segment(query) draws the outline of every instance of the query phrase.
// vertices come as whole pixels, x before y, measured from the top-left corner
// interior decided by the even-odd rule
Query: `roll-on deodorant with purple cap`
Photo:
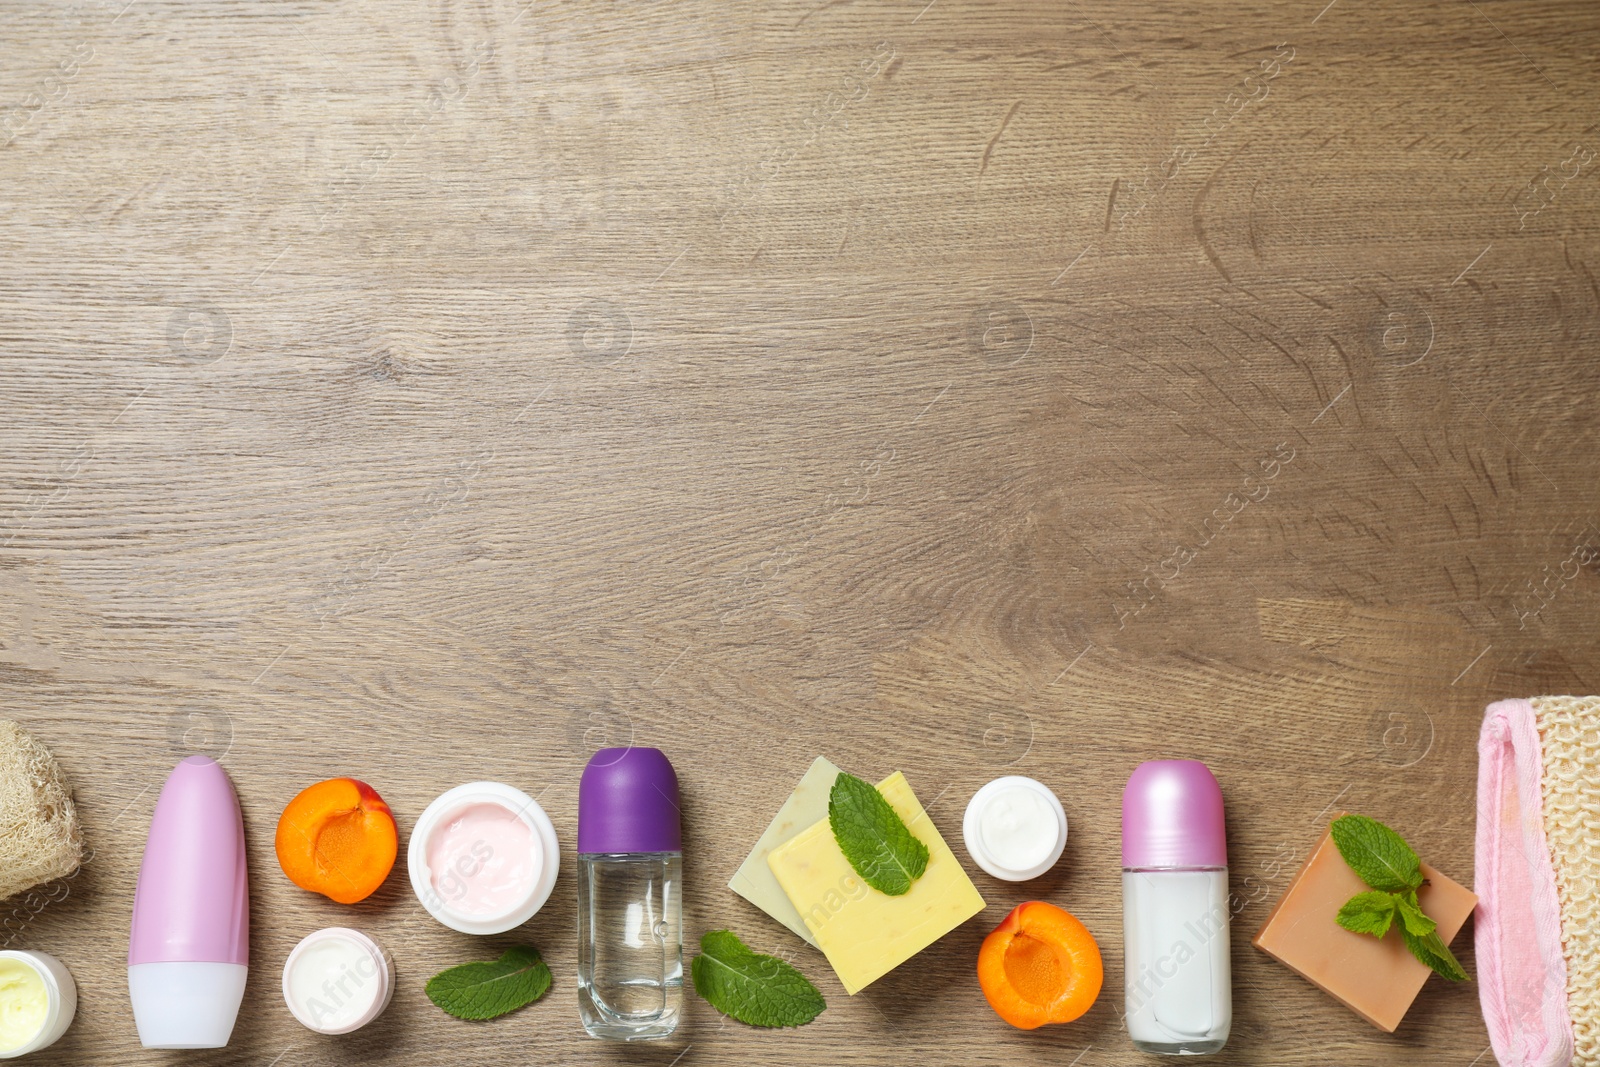
[[[155,807],[135,893],[129,952],[129,983],[132,1006],[141,1043],[147,1048],[179,1049],[223,1048],[229,1041],[245,989],[248,959],[248,891],[244,834],[239,802],[224,769],[209,757],[197,755],[181,761],[167,779]]]
[[[1223,799],[1217,780],[1203,763],[1193,760],[1155,760],[1140,764],[1130,777],[1123,795],[1122,845],[1125,951],[1125,1023],[1135,1046],[1145,1052],[1174,1055],[1215,1053],[1225,1046],[1231,1026],[1231,989],[1227,860]]]
[[[580,782],[578,839],[579,925],[578,999],[582,1024],[592,1037],[626,1041],[667,1037],[676,1029],[682,1012],[681,824],[677,775],[665,754],[654,748],[603,748],[590,759]]]

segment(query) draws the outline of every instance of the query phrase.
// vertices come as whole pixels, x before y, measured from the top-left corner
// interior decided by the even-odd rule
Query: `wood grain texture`
[[[83,991],[77,1024],[39,1064],[1003,1064],[1141,1064],[1120,1028],[1119,789],[1138,760],[1183,754],[1212,764],[1230,805],[1236,1024],[1220,1065],[1490,1063],[1474,988],[1431,981],[1397,1035],[1380,1034],[1247,944],[1336,804],[1392,822],[1439,868],[1470,883],[1477,723],[1488,699],[1600,686],[1597,583],[1577,549],[1600,545],[1595,360],[1600,308],[1594,6],[1575,2],[1150,4],[847,0],[790,4],[157,0],[5,4],[0,90],[0,708],[54,748],[74,783],[94,855],[78,877],[9,919],[6,937],[67,960]],[[678,1041],[625,1049],[585,1040],[575,1017],[573,867],[526,931],[558,976],[547,1001],[491,1025],[448,1020],[423,998],[425,977],[513,942],[454,935],[425,914],[398,875],[357,910],[309,897],[277,870],[270,834],[284,802],[310,781],[347,773],[375,784],[408,828],[431,797],[467,779],[500,778],[539,796],[571,848],[578,773],[592,748],[633,738],[672,755],[686,792],[688,935],[730,925],[758,950],[791,950],[831,1003],[807,1029],[765,1034],[725,1021],[694,997]],[[822,960],[723,886],[815,754],[872,778],[903,769],[959,856],[961,808],[990,776],[1024,772],[1057,789],[1073,829],[1058,871],[1024,887],[979,878],[988,911],[854,999],[845,996]],[[137,1047],[123,971],[131,893],[156,789],[176,758],[195,747],[224,756],[246,810],[253,877],[253,977],[232,1048],[179,1057]],[[1078,1024],[1022,1034],[992,1016],[972,974],[978,942],[1012,905],[1035,896],[1074,910],[1106,949],[1107,992]],[[395,954],[400,989],[382,1022],[343,1039],[311,1036],[282,1007],[277,975],[298,938],[336,922],[363,927]]]

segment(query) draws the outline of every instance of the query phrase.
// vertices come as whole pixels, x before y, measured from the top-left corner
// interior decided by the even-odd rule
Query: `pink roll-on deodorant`
[[[167,779],[155,807],[135,893],[129,951],[129,989],[139,1038],[147,1049],[195,1049],[224,1047],[230,1038],[244,992],[248,960],[248,890],[242,814],[233,787],[222,767],[209,757],[197,755],[181,761]]]
[[[1227,859],[1223,799],[1218,783],[1205,764],[1194,760],[1158,760],[1141,763],[1130,777],[1123,795],[1122,845],[1125,952],[1125,1024],[1136,1047],[1145,1052],[1174,1055],[1215,1053],[1225,1046],[1231,1028],[1231,988]]]

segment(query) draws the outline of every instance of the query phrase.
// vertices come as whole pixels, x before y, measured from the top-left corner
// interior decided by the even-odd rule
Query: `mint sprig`
[[[889,896],[904,895],[925,871],[930,857],[928,847],[913,835],[899,815],[877,789],[860,778],[841,772],[832,786],[829,804],[829,823],[841,850],[857,874],[871,887]]]
[[[794,967],[779,958],[753,952],[729,929],[707,932],[701,939],[701,953],[691,963],[691,974],[696,992],[719,1011],[739,1021],[758,1027],[797,1027],[810,1022],[826,1008],[825,999],[813,984]]]
[[[552,982],[551,971],[535,947],[517,946],[507,950],[497,961],[468,963],[445,970],[428,981],[425,987],[426,995],[441,1009],[451,1015],[468,1020],[487,1020],[515,1011],[537,1000],[547,992]]]
[[[1341,907],[1335,919],[1341,927],[1352,932],[1370,934],[1381,939],[1396,925],[1407,947],[1417,959],[1450,981],[1467,981],[1468,976],[1437,932],[1437,924],[1422,911],[1416,891],[1425,883],[1418,856],[1395,831],[1377,821],[1362,815],[1344,815],[1334,821],[1330,833],[1344,861],[1371,889],[1355,895]]]
[[[1373,889],[1394,892],[1417,888],[1423,883],[1418,856],[1398,834],[1383,824],[1366,816],[1346,815],[1334,821],[1331,828],[1334,841],[1348,865]]]
[[[1368,933],[1379,938],[1385,936],[1398,912],[1398,899],[1391,893],[1373,890],[1358,894],[1341,907],[1337,915],[1339,926],[1357,933]]]
[[[1401,930],[1405,943],[1414,956],[1426,964],[1435,971],[1451,981],[1467,981],[1469,977],[1435,931],[1423,937],[1417,937],[1408,930]]]
[[[1404,931],[1416,937],[1424,937],[1434,932],[1437,924],[1422,912],[1415,890],[1408,890],[1404,893],[1396,896],[1399,913]]]

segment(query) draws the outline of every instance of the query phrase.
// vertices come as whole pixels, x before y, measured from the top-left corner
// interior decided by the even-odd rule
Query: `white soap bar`
[[[766,858],[774,850],[814,824],[827,818],[830,792],[841,769],[825,758],[817,757],[728,884],[730,888],[815,947],[816,941],[770,868]]]

